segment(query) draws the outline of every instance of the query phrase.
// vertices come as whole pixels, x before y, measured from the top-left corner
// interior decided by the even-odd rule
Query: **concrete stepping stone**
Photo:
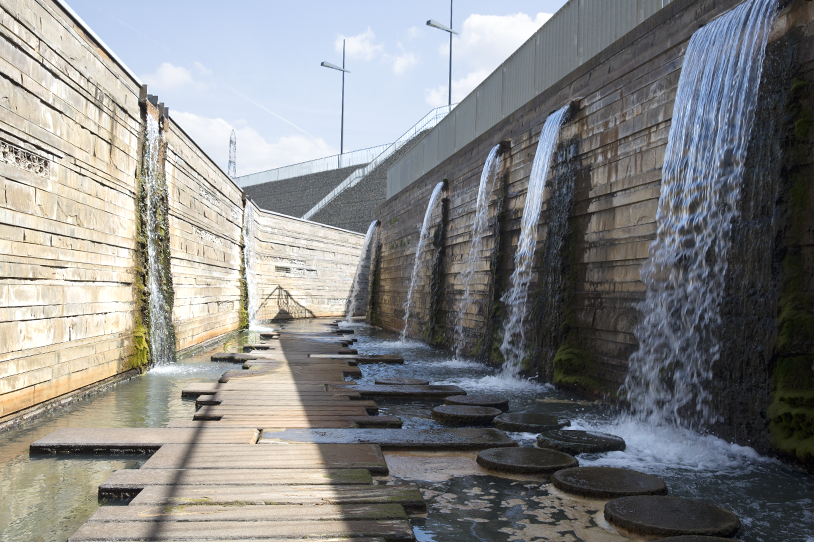
[[[191,447],[183,444],[165,444],[140,468],[199,469],[217,469],[232,468],[255,469],[334,469],[345,468],[356,469],[365,468],[375,475],[387,475],[389,471],[379,446],[370,444],[287,444],[283,446],[233,445],[213,445]]]
[[[133,497],[146,487],[153,486],[302,486],[311,491],[317,492],[316,486],[371,485],[373,480],[368,470],[360,469],[310,470],[231,469],[122,469],[115,472],[99,486],[99,496],[105,498],[118,498]]]
[[[81,428],[63,427],[30,444],[30,451],[34,453],[147,453],[153,452],[166,444],[182,444],[195,442],[202,445],[213,444],[252,444],[257,441],[258,431],[254,429],[207,427],[199,430],[190,428]]]
[[[384,378],[380,379],[376,379],[374,383],[376,385],[399,386],[408,385],[406,386],[425,385],[429,385],[429,381],[419,379],[407,378]]]
[[[278,337],[280,335],[277,333],[260,333],[259,336],[262,339],[266,339],[266,340],[270,339],[274,339]]]
[[[396,355],[360,355],[356,357],[356,362],[359,364],[372,364],[376,363],[389,364],[404,364],[404,358]]]
[[[626,446],[625,441],[619,437],[605,433],[577,430],[552,430],[541,433],[538,437],[537,444],[540,448],[548,448],[575,455],[583,453],[598,453],[624,450]]]
[[[362,429],[340,430],[326,429],[290,429],[282,431],[264,431],[258,440],[259,445],[271,443],[290,442],[307,442],[317,444],[340,443],[369,443],[378,445],[383,450],[439,451],[444,450],[479,450],[502,447],[514,447],[518,444],[501,431],[491,428],[409,429]]]
[[[658,538],[659,542],[733,542],[732,538],[706,536],[686,535],[681,536],[662,538]]]
[[[353,538],[353,542],[358,542],[359,537],[378,537],[389,542],[414,542],[415,538],[409,520],[369,521],[292,521],[204,521],[198,522],[182,521],[150,522],[87,522],[70,538],[68,542],[105,541],[135,541],[150,540],[154,541],[207,540],[257,540],[257,533],[263,533],[263,540],[274,542],[295,539]]]
[[[323,505],[328,504],[341,505],[376,504],[401,505],[409,514],[426,513],[427,508],[418,486],[412,484],[382,485],[363,486],[310,485],[292,486],[282,486],[278,485],[266,488],[255,486],[223,486],[187,485],[174,487],[170,485],[148,486],[131,501],[131,505],[168,505],[196,506],[205,504],[236,505],[251,503],[275,505],[295,504],[300,505]],[[240,469],[235,469],[234,474],[239,474]]]
[[[258,356],[246,353],[237,353],[224,352],[211,355],[210,360],[214,362],[222,362],[241,363],[248,361],[260,359]]]
[[[477,406],[497,408],[504,412],[509,411],[509,403],[508,399],[496,395],[476,394],[470,395],[450,396],[446,398],[445,405],[456,405]]]
[[[585,497],[599,499],[613,499],[626,496],[643,495],[667,495],[668,489],[662,480],[654,476],[628,469],[604,467],[581,467],[560,470],[551,477],[552,484],[557,488],[565,492]]]
[[[604,518],[613,525],[637,535],[663,537],[685,535],[731,537],[739,530],[741,524],[737,516],[730,511],[704,502],[669,496],[630,496],[611,500],[605,505]]]
[[[432,409],[432,415],[433,419],[439,422],[452,425],[490,425],[495,417],[502,413],[499,409],[491,407],[462,405],[442,405]]]
[[[453,395],[459,395],[466,392],[457,386],[439,385],[417,386],[387,386],[365,385],[329,385],[329,390],[339,392],[356,392],[363,398],[374,398],[378,397],[397,398],[432,399],[444,398]]]
[[[358,350],[350,348],[340,348],[337,352],[337,354],[347,354],[358,355]]]
[[[570,421],[554,416],[541,414],[527,413],[503,413],[495,418],[492,423],[495,427],[504,431],[515,432],[522,432],[539,433],[550,430],[557,429],[570,425]]]
[[[479,453],[476,460],[481,467],[492,470],[516,474],[538,474],[548,476],[560,470],[578,466],[578,461],[572,456],[558,451],[522,447],[515,448],[494,448],[485,450]]]

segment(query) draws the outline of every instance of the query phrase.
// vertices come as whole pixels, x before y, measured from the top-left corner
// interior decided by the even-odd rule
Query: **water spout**
[[[644,318],[635,331],[640,348],[631,356],[629,372],[622,390],[636,415],[653,423],[670,423],[681,426],[710,423],[717,417],[708,407],[709,394],[704,387],[711,377],[711,368],[721,353],[716,331],[721,321],[720,308],[724,287],[732,220],[737,216],[743,172],[759,89],[766,44],[776,11],[776,0],[749,0],[696,32],[690,40],[682,68],[664,162],[661,194],[656,218],[657,234],[640,275],[646,287],[645,300],[637,306]]]
[[[366,283],[369,276],[371,253],[371,242],[375,236],[379,220],[374,220],[370,225],[366,234],[357,266],[351,292],[349,297],[345,320],[350,323],[352,318],[360,308],[367,307],[367,302],[363,306],[361,301],[367,301],[367,299],[360,299],[361,286],[364,279]],[[364,273],[367,266],[368,273]]]
[[[144,178],[146,187],[147,203],[146,237],[147,245],[147,275],[148,279],[150,327],[149,331],[151,360],[154,366],[166,364],[175,360],[175,348],[172,329],[172,316],[166,297],[172,294],[163,288],[164,282],[163,273],[159,234],[166,220],[165,211],[162,204],[166,199],[166,189],[161,162],[161,152],[162,138],[158,120],[148,113],[146,117],[145,162]]]
[[[461,277],[464,291],[455,316],[455,356],[459,359],[465,343],[463,336],[465,316],[473,302],[472,282],[477,272],[477,265],[480,260],[480,253],[483,247],[483,240],[488,230],[488,209],[490,200],[494,187],[500,160],[498,156],[501,145],[497,145],[491,149],[487,158],[480,179],[472,235],[472,240]]]
[[[559,138],[560,129],[571,106],[569,104],[549,116],[542,129],[531,171],[521,223],[521,231],[514,259],[514,270],[510,278],[510,287],[501,300],[505,304],[506,316],[503,332],[503,338],[500,350],[505,362],[502,375],[509,377],[516,377],[521,368],[526,345],[526,335],[524,323],[527,312],[528,287],[531,280],[537,237],[538,224],[543,202],[547,199],[550,191],[546,182],[551,160]]]
[[[413,269],[411,275],[411,280],[407,296],[404,305],[404,327],[401,333],[401,341],[405,340],[408,332],[410,315],[413,305],[413,298],[418,280],[418,272],[421,265],[421,256],[423,251],[423,247],[429,235],[429,224],[433,210],[436,208],[440,200],[440,195],[445,186],[445,182],[441,181],[436,186],[431,194],[425,214],[415,254]]]

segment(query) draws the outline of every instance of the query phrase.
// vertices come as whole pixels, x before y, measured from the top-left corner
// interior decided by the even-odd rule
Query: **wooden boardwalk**
[[[32,444],[32,452],[110,451],[153,453],[140,469],[116,471],[100,488],[100,497],[134,497],[128,506],[103,506],[71,537],[70,541],[191,540],[289,540],[293,539],[348,540],[359,542],[409,541],[415,540],[408,516],[427,512],[420,492],[415,485],[376,485],[372,476],[389,473],[379,444],[370,443],[322,443],[281,441],[258,443],[262,431],[283,431],[287,429],[351,429],[368,427],[401,427],[399,418],[376,415],[377,405],[352,391],[339,389],[351,377],[361,374],[351,358],[331,359],[348,343],[348,335],[337,335],[327,323],[322,334],[284,333],[265,340],[244,365],[228,372],[219,382],[186,390],[186,396],[197,396],[200,407],[192,420],[172,423],[167,429],[62,429]]]

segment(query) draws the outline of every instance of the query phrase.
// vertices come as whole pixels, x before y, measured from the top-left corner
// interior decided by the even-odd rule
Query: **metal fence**
[[[570,0],[525,43],[472,92],[419,143],[407,153],[388,170],[387,191],[388,199],[405,188],[511,114],[619,39],[673,0]]]
[[[444,106],[434,109],[392,144],[388,146],[373,160],[365,167],[355,171],[305,214],[302,218],[308,220],[344,191],[356,185],[367,175],[379,166],[407,143],[423,131],[429,130],[436,126],[455,108],[457,104],[450,106]]]
[[[234,180],[239,187],[244,188],[249,186],[282,180],[351,166],[368,164],[390,146],[390,143],[368,148],[291,165],[243,176],[236,177]]]

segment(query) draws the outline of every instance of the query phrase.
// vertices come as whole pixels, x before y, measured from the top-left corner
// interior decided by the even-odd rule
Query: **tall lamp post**
[[[345,73],[350,73],[350,71],[345,69],[345,41],[343,38],[343,54],[342,67],[337,66],[328,62],[322,62],[321,66],[332,69],[337,70],[342,72],[342,94],[341,117],[340,146],[340,155],[343,155],[343,145],[344,123],[344,91]]]
[[[452,68],[452,34],[458,35],[459,33],[452,30],[453,22],[453,0],[450,0],[450,26],[447,27],[432,19],[426,22],[427,25],[449,33],[450,44],[449,45],[450,58],[449,63],[449,85],[448,83],[449,97],[448,104],[451,108],[451,100]]]

